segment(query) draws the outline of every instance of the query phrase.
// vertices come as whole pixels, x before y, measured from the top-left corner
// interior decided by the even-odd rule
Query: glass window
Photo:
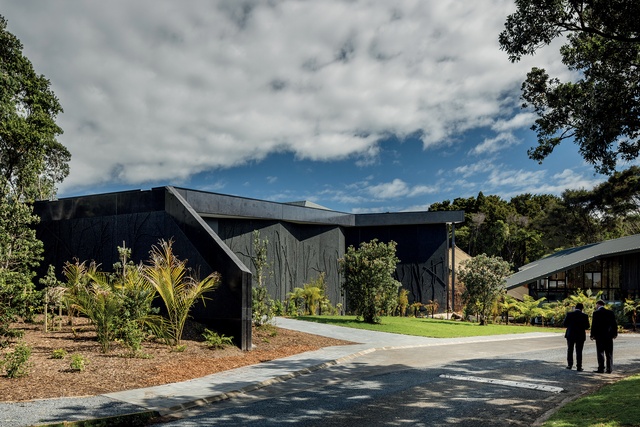
[[[602,287],[602,273],[600,272],[585,272],[585,287],[588,288],[598,288]]]

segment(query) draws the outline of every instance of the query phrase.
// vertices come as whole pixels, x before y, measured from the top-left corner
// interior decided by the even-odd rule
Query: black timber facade
[[[349,246],[374,239],[397,242],[397,255],[400,260],[396,270],[396,277],[409,292],[410,302],[438,301],[440,308],[445,309],[448,302],[448,224],[464,221],[464,212],[418,212],[371,214],[350,214],[312,207],[266,201],[172,187],[162,187],[143,191],[132,191],[68,198],[50,202],[37,202],[34,212],[42,218],[37,230],[38,238],[44,242],[45,252],[39,275],[44,275],[49,264],[61,273],[64,263],[76,259],[97,261],[107,272],[117,260],[117,247],[124,244],[131,249],[133,262],[147,261],[150,248],[162,239],[174,239],[174,252],[202,277],[214,271],[221,273],[222,285],[214,291],[205,305],[198,304],[192,313],[197,320],[211,325],[221,332],[235,337],[239,346],[247,351],[251,346],[251,304],[253,232],[258,229],[261,239],[268,239],[268,259],[272,272],[267,278],[266,286],[272,298],[282,300],[296,287],[301,287],[324,272],[326,276],[328,298],[334,304],[346,302],[342,293],[338,261]]]

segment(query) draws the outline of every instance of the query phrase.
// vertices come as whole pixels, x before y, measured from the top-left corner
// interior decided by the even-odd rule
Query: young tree
[[[33,268],[39,263],[42,247],[31,227],[38,220],[33,214],[31,203],[37,199],[53,197],[56,184],[62,181],[68,173],[69,151],[55,139],[63,131],[54,121],[62,109],[50,86],[50,82],[44,76],[36,74],[31,63],[22,53],[22,44],[7,28],[7,21],[0,15],[0,217],[0,319],[10,306],[8,318],[26,311],[25,303],[32,294]]]
[[[516,0],[517,11],[507,17],[504,30],[499,37],[500,47],[508,53],[511,62],[519,61],[524,55],[533,55],[539,49],[559,37],[566,37],[567,42],[560,49],[563,63],[577,76],[575,81],[562,82],[558,79],[550,77],[544,69],[532,68],[522,86],[525,107],[531,106],[539,117],[532,128],[537,133],[538,146],[529,150],[529,157],[541,162],[565,139],[573,140],[579,147],[581,155],[601,173],[614,173],[618,160],[633,160],[639,155],[640,115],[640,74],[638,70],[640,63],[640,3],[636,0]]]
[[[9,324],[15,320],[16,316],[31,317],[34,301],[37,295],[32,280],[35,275],[33,271],[41,259],[42,243],[36,239],[35,230],[29,226],[35,219],[29,206],[0,197],[0,337],[9,334]]]
[[[261,326],[272,322],[274,314],[273,309],[273,301],[268,294],[265,284],[266,277],[270,272],[270,264],[267,259],[268,251],[268,239],[261,239],[259,230],[253,230],[253,256],[250,258],[255,269],[254,281],[256,282],[252,289],[252,321],[257,326]]]
[[[346,293],[349,306],[357,316],[361,316],[366,323],[380,323],[380,317],[382,312],[390,313],[390,309],[397,305],[398,288],[402,285],[392,277],[399,261],[396,255],[396,243],[392,241],[386,244],[375,239],[369,242],[362,242],[357,249],[350,245],[346,254],[340,260],[340,270],[344,277],[343,289]]]
[[[462,268],[460,272],[460,281],[465,284],[466,289],[463,295],[463,300],[466,306],[474,308],[470,311],[476,313],[480,316],[480,324],[484,325],[494,305],[500,296],[504,294],[506,277],[511,274],[509,263],[498,257],[491,257],[484,254],[480,254],[473,258],[467,260],[462,263]]]

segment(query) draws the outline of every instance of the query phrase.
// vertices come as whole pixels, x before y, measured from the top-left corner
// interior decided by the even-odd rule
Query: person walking
[[[617,324],[615,315],[612,311],[605,308],[605,302],[599,299],[596,303],[596,309],[593,314],[590,336],[591,340],[595,340],[597,357],[598,368],[593,372],[602,373],[611,373],[613,366],[613,341],[617,336]]]
[[[576,371],[583,371],[582,364],[582,355],[584,344],[586,340],[586,330],[590,328],[589,318],[587,314],[583,312],[584,308],[583,303],[576,303],[574,311],[568,312],[562,325],[566,328],[565,337],[567,341],[567,369],[572,369],[574,360],[573,356],[575,347],[576,363]]]

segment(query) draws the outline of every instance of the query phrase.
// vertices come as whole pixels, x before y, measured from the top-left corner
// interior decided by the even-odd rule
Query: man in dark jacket
[[[613,365],[613,341],[617,336],[617,324],[614,312],[605,308],[605,304],[603,300],[596,301],[596,310],[593,314],[592,325],[590,337],[593,341],[595,338],[597,355],[598,369],[593,372],[601,373],[606,372],[611,374]]]
[[[576,303],[574,311],[567,313],[563,325],[566,329],[565,337],[567,341],[568,348],[567,353],[567,369],[572,369],[574,348],[575,346],[576,360],[576,365],[577,371],[583,371],[582,364],[582,355],[584,344],[586,340],[586,330],[590,327],[588,314],[583,313],[584,307],[582,303]]]

